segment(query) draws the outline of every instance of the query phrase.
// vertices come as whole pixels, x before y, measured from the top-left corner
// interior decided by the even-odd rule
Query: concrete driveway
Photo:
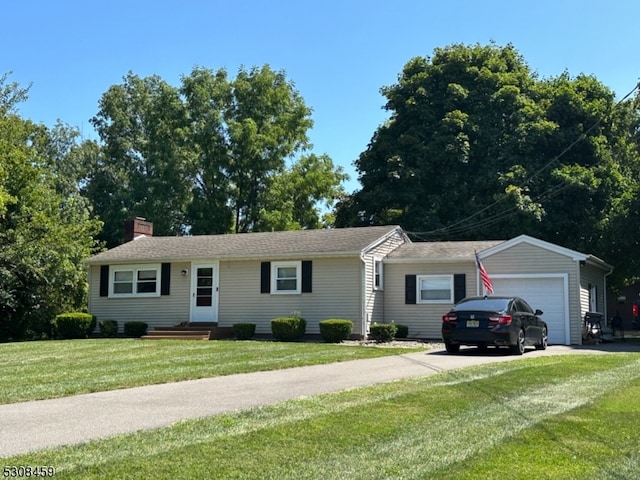
[[[523,357],[509,355],[507,350],[490,350],[481,352],[473,348],[462,348],[459,355],[449,355],[443,349],[419,350],[414,353],[371,359],[228,376],[80,395],[56,399],[0,405],[0,458],[52,447],[85,442],[91,440],[140,430],[164,427],[183,419],[205,417],[317,394],[371,385],[409,377],[427,376],[444,371],[476,365],[543,356],[574,353],[605,353],[619,351],[640,352],[639,344],[612,343],[582,347],[551,346],[545,351],[527,350]]]

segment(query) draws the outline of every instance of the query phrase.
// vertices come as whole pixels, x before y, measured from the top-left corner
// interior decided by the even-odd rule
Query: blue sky
[[[592,74],[621,97],[633,89],[640,77],[638,26],[640,3],[635,0],[592,1],[424,0],[324,0],[320,1],[290,0],[207,0],[109,0],[35,0],[27,1],[7,0],[2,5],[0,74],[12,72],[9,80],[24,86],[32,84],[28,101],[19,107],[21,116],[52,126],[58,119],[80,129],[85,137],[97,139],[88,119],[96,114],[99,97],[112,85],[120,83],[129,70],[140,76],[156,74],[174,86],[197,65],[215,70],[225,67],[233,77],[241,65],[248,67],[268,64],[274,69],[284,71],[313,111],[314,128],[310,133],[314,154],[326,153],[352,177],[345,187],[351,192],[359,187],[352,163],[366,148],[377,127],[388,117],[379,88],[394,83],[406,62],[416,56],[430,56],[435,48],[457,43],[512,43],[532,69],[542,77],[556,76],[567,70],[571,75]]]

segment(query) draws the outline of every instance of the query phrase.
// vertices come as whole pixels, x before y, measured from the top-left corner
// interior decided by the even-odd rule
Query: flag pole
[[[493,287],[493,283],[488,273],[484,267],[482,263],[476,250],[474,248],[474,253],[477,269],[484,289],[485,297],[487,296],[487,292],[491,294],[494,293]]]

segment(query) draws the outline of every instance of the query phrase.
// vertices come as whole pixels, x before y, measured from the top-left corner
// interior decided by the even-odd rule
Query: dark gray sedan
[[[518,297],[510,297],[493,296],[489,297],[471,297],[463,299],[458,303],[446,314],[442,316],[442,336],[448,353],[457,353],[462,345],[469,345],[484,348],[488,346],[502,346],[509,347],[514,354],[523,355],[526,346],[533,346],[537,349],[544,350],[547,346],[548,331],[546,323],[539,317],[544,313],[540,310],[533,310],[526,301]]]

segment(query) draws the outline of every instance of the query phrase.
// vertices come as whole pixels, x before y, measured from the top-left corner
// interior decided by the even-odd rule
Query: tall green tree
[[[630,140],[629,134],[616,128],[614,119],[617,115],[614,93],[593,77],[582,75],[572,79],[565,73],[540,84],[541,93],[538,102],[544,107],[546,119],[554,125],[553,133],[542,141],[532,142],[532,158],[542,157],[546,160],[544,164],[535,167],[543,169],[539,174],[530,167],[526,173],[533,176],[531,191],[539,200],[545,214],[544,220],[534,227],[538,235],[550,241],[563,244],[577,250],[604,253],[601,240],[606,232],[608,218],[615,213],[613,206],[626,188],[623,172],[626,164],[634,158],[618,154]]]
[[[532,96],[535,83],[528,66],[513,47],[455,45],[436,50],[433,58],[414,58],[405,66],[397,84],[381,89],[387,100],[386,108],[391,114],[390,120],[376,131],[368,147],[355,162],[362,188],[349,200],[358,216],[349,222],[366,224],[399,223],[409,230],[430,231],[445,228],[468,215],[488,207],[500,196],[505,194],[501,176],[507,174],[511,165],[524,163],[531,136],[546,136],[553,128]],[[524,208],[534,212],[538,209],[523,195],[518,198]],[[489,217],[496,211],[491,209],[477,216],[478,220]],[[486,229],[470,234],[486,235]],[[338,218],[345,218],[339,211]]]
[[[232,86],[224,69],[214,72],[210,70],[197,67],[187,76],[182,77],[181,93],[183,97],[190,121],[190,126],[188,136],[191,153],[189,157],[193,196],[187,212],[190,234],[210,234],[231,232],[234,227],[234,214],[231,202],[232,188],[228,172],[231,163],[225,113],[233,98]]]
[[[51,157],[51,145],[56,142],[56,135],[42,126],[23,119],[16,112],[16,103],[26,99],[27,91],[16,84],[7,84],[0,82],[0,124],[0,306],[0,341],[35,338],[50,334],[50,323],[56,314],[85,307],[87,290],[86,272],[81,262],[95,250],[93,236],[99,231],[100,223],[90,219],[90,213],[77,188],[62,182],[65,161]]]
[[[196,158],[198,175],[196,196],[207,210],[214,205],[221,209],[226,221],[229,217],[227,211],[222,206],[223,194],[227,200],[226,207],[231,210],[234,232],[260,231],[260,216],[264,206],[260,201],[275,179],[285,171],[286,160],[310,147],[307,132],[312,126],[311,111],[283,71],[277,72],[266,66],[248,69],[240,68],[235,78],[229,81],[225,70],[213,71],[196,67],[190,75],[182,78],[182,91],[186,99],[190,119],[195,127],[192,133],[198,149]],[[201,211],[197,218],[207,217]],[[192,215],[197,214],[194,207]]]
[[[154,234],[205,234],[254,231],[291,226],[309,228],[320,224],[318,203],[331,202],[345,175],[325,156],[305,155],[310,146],[307,132],[312,126],[311,111],[284,72],[277,72],[266,66],[247,69],[241,66],[235,78],[229,78],[225,69],[214,71],[198,66],[182,78],[180,88],[172,87],[157,76],[141,78],[129,72],[122,85],[114,85],[101,97],[99,113],[92,120],[103,145],[92,163],[84,191],[92,201],[96,213],[106,224],[102,237],[110,247],[121,243],[121,226],[127,217],[142,216],[154,223]],[[295,193],[297,211],[295,215],[287,202],[294,197],[281,184],[290,180],[300,184]],[[306,165],[309,177],[315,176],[319,184],[313,187],[301,181],[296,167]],[[286,191],[288,196],[278,198],[276,193]],[[274,221],[289,215],[292,221]]]
[[[270,188],[264,192],[264,198],[259,202],[263,205],[258,223],[262,231],[309,229],[322,228],[332,226],[334,221],[321,215],[323,208],[326,212],[333,206],[333,202],[345,194],[340,184],[349,178],[343,171],[342,167],[335,167],[329,156],[312,154],[303,156],[282,174],[276,177],[273,181]]]
[[[539,79],[513,46],[453,45],[435,50],[432,58],[413,58],[404,68],[396,84],[382,89],[391,118],[374,133],[370,144],[355,162],[362,188],[340,202],[336,213],[338,225],[398,223],[425,239],[471,239],[508,238],[525,233],[572,248],[598,254],[606,258],[608,229],[622,198],[634,188],[635,180],[628,178],[629,166],[637,163],[637,152],[633,147],[633,129],[619,127],[634,124],[638,112],[617,104],[613,92],[592,76],[580,75],[574,78],[565,72],[554,78]]]
[[[609,214],[603,221],[603,233],[599,243],[603,258],[616,266],[610,280],[610,284],[614,289],[640,281],[640,239],[637,233],[640,229],[640,82],[636,87],[636,95],[629,100],[620,103],[612,114],[612,131],[620,140],[613,145],[613,157],[619,165],[618,194],[613,197]]]
[[[186,147],[188,118],[178,91],[157,76],[141,78],[130,72],[124,79],[123,84],[111,86],[99,101],[99,112],[91,121],[102,141],[101,151],[91,166],[85,191],[94,204],[95,212],[107,225],[103,238],[110,247],[122,242],[121,228],[125,219],[137,216],[145,217],[154,222],[154,232],[165,235],[183,234],[185,223],[185,210],[191,199],[190,172],[187,168],[187,155]]]

